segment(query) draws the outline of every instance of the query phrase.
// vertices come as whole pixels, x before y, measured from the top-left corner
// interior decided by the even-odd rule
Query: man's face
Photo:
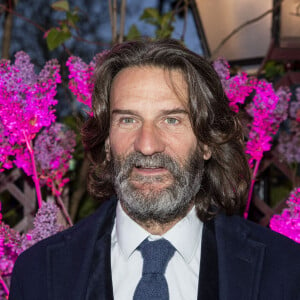
[[[165,71],[161,68],[146,66],[148,67],[133,67],[125,69],[118,73],[113,82],[110,95],[111,113],[110,133],[107,143],[110,147],[115,173],[115,185],[118,196],[125,210],[132,217],[141,221],[154,220],[162,223],[166,223],[187,213],[193,197],[199,191],[204,159],[209,159],[209,154],[201,154],[196,137],[191,126],[188,109],[187,85],[180,71]]]

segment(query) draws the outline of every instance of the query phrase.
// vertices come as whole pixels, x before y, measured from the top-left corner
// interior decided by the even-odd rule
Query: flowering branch
[[[12,14],[18,17],[31,24],[41,31],[44,32],[46,32],[46,29],[37,23],[16,12],[16,11],[12,9],[7,7],[6,5],[0,4],[0,9],[1,7],[3,11],[7,11],[7,12]]]
[[[300,186],[292,191],[287,201],[288,208],[283,210],[282,215],[274,215],[270,221],[270,228],[275,231],[280,233],[290,238],[299,243],[300,243],[300,225],[299,227],[300,221]]]
[[[1,284],[4,291],[6,295],[7,296],[5,296],[7,300],[9,295],[9,291],[8,287],[5,282],[0,273],[0,284]]]
[[[6,295],[7,296],[5,296],[7,300],[9,295],[9,291],[8,287],[5,282],[0,273],[0,284],[1,284],[4,291]]]
[[[255,165],[251,181],[251,183],[248,195],[246,206],[246,208],[244,212],[244,218],[247,219],[248,217],[249,210],[252,197],[254,186],[256,179],[256,178],[258,171],[261,160],[257,160],[255,164]]]
[[[248,78],[247,73],[240,73],[230,78],[229,65],[225,59],[219,59],[214,62],[214,67],[219,76],[226,94],[229,101],[229,105],[234,112],[239,112],[240,106],[244,104],[246,98],[252,91],[256,91],[251,103],[245,109],[253,119],[246,145],[246,153],[250,155],[249,163],[252,168],[255,163],[244,216],[247,219],[254,186],[260,163],[263,157],[264,152],[271,150],[273,137],[277,132],[281,123],[287,118],[288,103],[290,100],[290,93],[288,89],[282,87],[275,92],[271,84],[265,81],[252,78]]]
[[[32,147],[31,142],[29,142],[28,138],[24,131],[22,129],[26,143],[27,148],[30,154],[32,164],[33,176],[33,180],[35,185],[37,197],[38,203],[38,207],[41,208],[43,202],[41,193],[40,184],[36,167],[34,155],[34,151]]]
[[[67,222],[70,226],[73,226],[73,223],[69,214],[60,196],[58,191],[56,190],[54,182],[52,182],[52,188],[54,192],[56,195],[56,199],[61,210]]]

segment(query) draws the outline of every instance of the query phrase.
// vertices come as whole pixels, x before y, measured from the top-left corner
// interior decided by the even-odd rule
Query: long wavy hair
[[[84,124],[82,130],[82,137],[90,162],[90,170],[88,178],[88,190],[92,196],[101,200],[114,194],[112,163],[106,160],[106,151],[105,142],[109,135],[110,121],[110,92],[112,83],[117,73],[127,67],[153,66],[168,70],[181,70],[188,86],[188,101],[191,125],[199,143],[207,145],[211,153],[211,158],[205,162],[203,179],[201,184],[201,188],[196,197],[195,201],[198,214],[201,220],[205,221],[220,212],[231,214],[240,213],[244,207],[250,180],[250,172],[244,150],[244,144],[242,128],[236,115],[229,108],[228,101],[216,72],[207,60],[186,48],[177,41],[169,39],[156,41],[140,41],[126,42],[115,46],[98,61],[95,73],[95,83],[92,100],[93,115]]]

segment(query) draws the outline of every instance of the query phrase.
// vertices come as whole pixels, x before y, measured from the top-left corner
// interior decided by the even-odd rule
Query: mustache
[[[122,179],[128,177],[134,167],[139,168],[164,168],[168,170],[172,175],[177,177],[180,169],[181,169],[179,165],[173,158],[168,155],[164,153],[156,153],[150,156],[146,156],[138,152],[134,152],[130,154],[124,159],[120,158],[116,158],[114,164],[115,175],[119,175],[120,171],[122,174]]]

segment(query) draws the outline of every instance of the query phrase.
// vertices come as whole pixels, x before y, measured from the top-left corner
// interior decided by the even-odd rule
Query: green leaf
[[[136,25],[132,25],[129,29],[128,33],[126,37],[126,40],[135,40],[140,38],[141,36],[141,35]]]
[[[63,11],[68,12],[70,9],[69,4],[67,0],[61,0],[57,1],[51,4],[52,9],[59,11]]]
[[[140,18],[140,20],[142,20],[147,23],[150,24],[158,26],[160,22],[160,15],[158,10],[153,8],[146,8],[143,12],[143,13]]]
[[[79,20],[79,16],[78,16],[77,12],[67,12],[66,16],[67,16],[68,23],[71,27],[75,28],[76,26],[76,24]]]
[[[264,70],[265,68],[265,77],[270,81],[277,79],[284,74],[285,71],[284,66],[282,63],[280,63],[273,61],[268,61],[265,65]]]
[[[53,50],[59,46],[71,37],[71,35],[70,31],[68,31],[64,30],[64,31],[56,29],[57,28],[52,28],[49,32],[46,39],[48,48],[49,50]]]
[[[155,35],[156,33],[156,38],[159,39],[166,38],[170,38],[173,31],[172,29],[158,29],[157,31],[156,29]]]
[[[173,15],[172,12],[167,12],[169,13],[164,14],[161,19],[161,22],[160,23],[162,28],[167,27],[175,20]]]

